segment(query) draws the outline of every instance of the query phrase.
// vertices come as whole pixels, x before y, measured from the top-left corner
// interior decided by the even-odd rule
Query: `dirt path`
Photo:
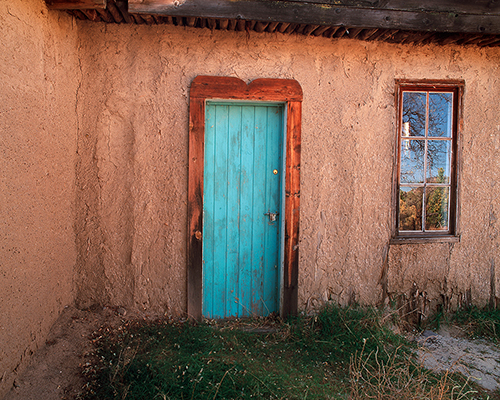
[[[82,311],[68,306],[53,326],[45,345],[37,351],[30,365],[21,377],[17,379],[13,388],[3,400],[69,400],[76,399],[85,383],[80,374],[81,364],[86,362],[86,358],[92,349],[92,345],[89,336],[102,325],[118,326],[124,319],[139,317],[127,314],[124,309],[114,310],[107,308],[93,312]],[[470,341],[460,335],[458,329],[443,330],[438,333],[426,331],[416,339],[420,344],[418,355],[425,367],[438,371],[450,370],[460,372],[469,377],[488,390],[500,390],[500,348],[485,341],[479,340]]]
[[[115,325],[121,322],[122,314],[108,308],[95,312],[78,310],[72,307],[67,307],[51,329],[45,345],[36,352],[30,365],[22,375],[14,383],[13,387],[3,400],[48,400],[75,399],[85,383],[80,374],[80,366],[85,360],[86,355],[91,351],[92,347],[89,337],[96,329],[105,323]]]
[[[500,347],[484,340],[478,339],[472,341],[465,338],[458,328],[444,328],[438,333],[426,330],[417,340],[421,346],[418,353],[420,360],[425,367],[432,370],[441,372],[442,371],[459,372],[484,388],[491,391],[496,391],[500,389]]]

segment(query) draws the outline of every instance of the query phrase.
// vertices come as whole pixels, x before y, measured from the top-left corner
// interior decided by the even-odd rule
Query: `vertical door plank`
[[[228,211],[227,226],[226,271],[226,305],[225,316],[237,316],[239,303],[239,286],[240,282],[239,275],[241,266],[239,262],[240,238],[239,225],[240,227],[240,210],[241,196],[240,183],[241,157],[241,118],[242,106],[233,105],[228,107],[228,123],[227,152],[228,156],[227,161],[227,199],[226,197]]]
[[[228,151],[227,145],[228,123],[228,106],[216,106],[215,133],[215,146],[216,150],[215,164],[215,168],[212,174],[206,172],[204,176],[209,176],[213,178],[215,182],[215,188],[214,197],[216,201],[215,205],[214,214],[214,283],[212,288],[204,288],[205,291],[213,290],[214,306],[213,311],[215,315],[225,315],[226,307],[226,287],[227,265],[227,252],[228,246],[226,225],[228,213],[227,204],[227,193],[228,187],[227,183],[228,179],[227,163]]]
[[[266,173],[267,165],[266,139],[267,111],[265,107],[259,107],[255,106],[255,113],[254,129],[255,169],[254,204],[254,214],[255,222],[253,235],[254,249],[252,262],[253,268],[251,280],[252,280],[252,300],[250,312],[261,315],[262,306],[261,301],[263,294],[263,287],[262,287],[264,263],[266,257],[265,224],[267,224],[265,214],[267,211],[266,207],[267,199],[267,177]]]
[[[188,183],[188,228],[187,281],[187,309],[189,317],[196,319],[200,319],[202,315],[202,245],[203,219],[202,215],[203,205],[203,181],[204,159],[205,100],[197,98],[192,98],[190,102],[189,131],[190,129],[189,142],[189,160]]]
[[[239,264],[242,265],[246,262],[253,262],[253,254],[257,250],[253,238],[254,227],[258,222],[254,216],[254,198],[256,189],[255,186],[260,181],[256,178],[255,145],[255,107],[243,107],[242,112],[242,134],[241,147],[242,155],[241,160],[244,167],[241,171],[241,189],[242,193],[252,194],[247,196],[242,196],[241,203],[240,226],[240,237],[241,243]],[[242,304],[249,304],[254,289],[252,283],[252,270],[243,268],[240,277],[242,283],[240,287],[239,300],[240,304],[238,309],[239,315],[244,315],[249,313]]]
[[[210,212],[204,214],[203,221],[203,250],[203,255],[204,263],[211,265],[214,263],[214,254],[215,244],[214,235],[215,223],[214,219],[215,211],[215,182],[212,178],[204,181],[204,208]],[[215,149],[215,130],[216,110],[214,106],[206,105],[206,119],[205,128],[206,134],[205,138],[204,171],[208,174],[213,174],[215,170],[215,160],[216,156]],[[203,289],[203,314],[208,316],[212,312],[214,305],[213,291],[207,292]],[[203,268],[203,280],[204,286],[213,287],[215,278],[213,269],[209,269]]]
[[[300,164],[301,142],[301,122],[302,102],[288,101],[287,124],[287,132],[285,186],[285,250],[284,259],[285,263],[283,297],[283,314],[287,315],[296,314],[297,310],[298,296],[298,286],[299,236],[300,185]]]
[[[275,106],[273,107],[267,107],[267,142],[266,146],[267,154],[267,159],[266,176],[271,182],[266,186],[268,190],[266,204],[268,204],[268,212],[281,214],[281,192],[282,194],[281,179],[283,170],[282,159],[283,127],[283,119],[282,121],[283,110],[281,106]],[[265,258],[270,263],[264,267],[266,272],[263,281],[264,288],[263,289],[264,296],[263,301],[268,310],[278,311],[279,277],[279,250],[281,246],[280,236],[281,224],[284,215],[278,215],[276,221],[271,223],[267,220],[267,228],[266,247],[267,251],[278,251],[278,254]],[[277,170],[277,174],[274,174],[274,170]],[[271,262],[274,258],[275,262]]]

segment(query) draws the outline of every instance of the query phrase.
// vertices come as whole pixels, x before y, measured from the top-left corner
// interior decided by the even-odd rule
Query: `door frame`
[[[302,100],[303,96],[301,86],[297,81],[288,79],[257,79],[247,84],[239,78],[206,76],[199,75],[193,80],[190,90],[189,125],[188,213],[187,230],[187,311],[189,317],[198,320],[202,319],[203,245],[203,189],[204,167],[205,111],[206,100],[242,100],[270,102],[280,102],[285,104],[285,175],[284,233],[284,249],[280,312],[282,318],[297,313],[298,295],[299,228],[301,131]]]

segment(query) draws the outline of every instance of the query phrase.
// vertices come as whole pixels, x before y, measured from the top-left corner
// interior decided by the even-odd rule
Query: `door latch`
[[[279,213],[274,213],[268,212],[263,215],[267,215],[269,218],[270,223],[271,222],[275,222],[276,221],[278,216],[279,216]]]

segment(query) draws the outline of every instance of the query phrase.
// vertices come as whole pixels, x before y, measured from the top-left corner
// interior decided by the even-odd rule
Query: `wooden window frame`
[[[202,318],[202,272],[203,208],[204,147],[205,129],[205,108],[207,100],[229,100],[281,102],[285,104],[286,116],[285,209],[283,275],[280,308],[281,316],[297,314],[298,295],[298,271],[299,253],[298,249],[299,229],[300,179],[301,129],[302,101],[303,96],[301,86],[297,81],[288,79],[257,79],[248,84],[238,78],[230,77],[198,76],[192,82],[190,91],[189,126],[188,209],[187,310],[189,317],[198,320]]]
[[[460,162],[460,134],[463,123],[462,115],[464,86],[464,81],[460,80],[396,80],[395,95],[397,115],[395,160],[394,164],[393,199],[392,233],[391,244],[446,242],[456,242],[460,241],[459,224],[460,198],[459,194]],[[453,128],[451,163],[450,184],[449,228],[447,232],[432,231],[418,232],[399,232],[399,207],[400,173],[402,134],[403,93],[408,91],[423,92],[450,92],[454,93],[452,109]]]

